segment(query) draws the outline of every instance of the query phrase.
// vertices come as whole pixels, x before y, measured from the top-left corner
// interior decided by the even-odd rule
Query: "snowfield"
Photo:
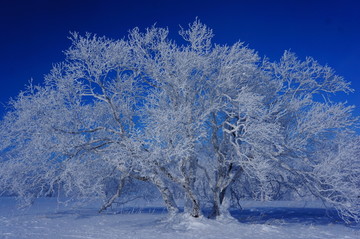
[[[331,212],[326,212],[320,204],[299,202],[274,202],[270,203],[250,202],[243,202],[243,211],[231,211],[235,218],[225,217],[215,220],[204,218],[191,218],[181,214],[170,219],[166,213],[164,207],[130,207],[114,208],[102,214],[97,213],[98,205],[78,208],[67,207],[58,205],[55,198],[46,198],[37,200],[34,205],[27,209],[23,210],[16,209],[16,201],[12,198],[0,198],[0,239],[13,238],[20,239],[25,238],[84,238],[88,239],[103,238],[115,239],[138,238],[154,238],[158,239],[179,238],[213,239],[224,238],[260,239],[269,238],[303,238],[309,239],[314,238],[338,239],[342,238],[353,239],[360,238],[360,228],[355,225],[346,225]]]

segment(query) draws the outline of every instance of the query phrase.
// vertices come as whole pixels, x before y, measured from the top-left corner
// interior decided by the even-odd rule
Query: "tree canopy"
[[[31,85],[10,102],[11,108],[2,121],[0,128],[0,190],[4,193],[16,195],[30,203],[36,197],[60,194],[70,197],[100,197],[105,199],[100,211],[105,210],[117,198],[146,191],[153,195],[157,189],[170,213],[178,213],[177,198],[185,197],[185,211],[195,217],[202,216],[202,208],[211,207],[213,217],[226,213],[227,206],[236,205],[240,200],[250,198],[260,200],[292,199],[300,197],[315,197],[336,208],[345,221],[359,221],[360,199],[360,137],[353,131],[360,121],[352,115],[352,107],[343,102],[334,101],[335,94],[340,92],[351,93],[350,83],[335,74],[330,67],[321,65],[310,57],[300,61],[293,52],[286,51],[279,61],[273,62],[260,56],[241,42],[230,45],[220,45],[212,43],[213,31],[196,19],[188,28],[178,31],[185,42],[180,44],[168,38],[169,29],[153,26],[143,32],[136,28],[130,31],[127,39],[115,40],[90,34],[81,37],[78,33],[71,33],[72,46],[65,52],[65,60],[53,67],[41,86]]]

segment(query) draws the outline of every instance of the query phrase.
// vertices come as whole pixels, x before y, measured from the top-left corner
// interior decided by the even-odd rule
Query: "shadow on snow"
[[[241,223],[256,224],[285,224],[298,223],[308,225],[319,225],[338,224],[352,226],[347,224],[340,218],[335,210],[322,208],[300,208],[278,207],[251,207],[253,208],[237,209],[231,209],[229,214]],[[63,210],[47,216],[52,218],[63,217],[71,215],[75,216],[76,219],[82,219],[96,216],[107,215],[130,214],[154,214],[158,215],[160,214],[167,215],[167,210],[163,207],[125,207],[121,208],[114,208],[100,214],[94,212],[94,208],[88,208],[69,210]],[[210,210],[203,210],[204,216],[210,215]],[[185,210],[180,209],[180,213]]]

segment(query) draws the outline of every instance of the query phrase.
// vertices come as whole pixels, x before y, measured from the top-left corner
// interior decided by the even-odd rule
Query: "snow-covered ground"
[[[57,205],[54,198],[40,199],[31,207],[25,210],[17,210],[14,198],[0,198],[0,239],[10,238],[15,239],[32,238],[78,238],[95,239],[107,238],[111,239],[144,238],[166,239],[171,238],[186,238],[207,239],[214,238],[218,239],[231,238],[268,239],[274,238],[278,239],[301,238],[308,239],[323,238],[330,239],[334,238],[360,239],[360,229],[354,225],[347,226],[337,218],[335,214],[328,217],[325,210],[320,206],[313,203],[295,202],[274,202],[270,203],[250,202],[243,202],[243,211],[232,211],[233,216],[238,219],[225,218],[214,220],[203,218],[195,219],[180,215],[174,218],[168,218],[163,207],[127,208],[115,208],[103,214],[98,214],[96,206],[83,207],[77,209]]]

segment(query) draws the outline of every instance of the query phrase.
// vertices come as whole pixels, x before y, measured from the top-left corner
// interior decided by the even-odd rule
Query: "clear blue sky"
[[[244,41],[262,56],[266,56],[273,60],[277,60],[285,50],[290,49],[300,57],[311,56],[318,60],[321,64],[327,64],[334,68],[336,72],[352,83],[355,93],[348,96],[340,94],[338,100],[345,100],[360,107],[360,1],[354,0],[297,0],[276,1],[238,0],[229,1],[225,0],[208,1],[136,0],[117,1],[95,0],[27,0],[1,0],[0,10],[0,103],[6,103],[10,97],[15,97],[28,81],[33,78],[35,83],[41,83],[44,75],[49,72],[53,64],[64,59],[62,51],[68,48],[71,42],[67,39],[70,31],[77,31],[81,33],[89,32],[114,38],[121,38],[127,35],[127,31],[136,26],[143,28],[148,27],[156,22],[158,26],[168,26],[171,32],[171,37],[176,37],[180,25],[185,26],[194,20],[197,15],[203,22],[213,29],[215,34],[214,42],[231,44],[238,40]],[[4,115],[4,107],[0,104],[0,116]],[[360,116],[360,109],[356,109],[356,114]]]

